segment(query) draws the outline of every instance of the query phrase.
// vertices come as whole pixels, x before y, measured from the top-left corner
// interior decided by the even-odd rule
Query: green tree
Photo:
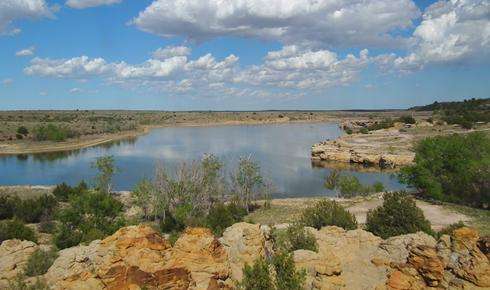
[[[306,271],[297,271],[294,262],[292,253],[282,253],[278,253],[273,257],[272,262],[276,275],[276,289],[293,290],[299,290],[303,289],[303,285],[306,279]]]
[[[424,215],[421,209],[417,207],[415,202],[409,195],[404,192],[394,192],[392,193],[386,193],[384,197],[383,205],[373,210],[370,210],[367,215],[366,228],[369,231],[380,237],[384,238],[421,231],[423,231],[429,234],[433,234],[429,221],[425,219]]]
[[[18,126],[17,133],[18,134],[25,136],[29,134],[29,133],[28,129],[24,126],[20,126],[19,128]]]
[[[235,190],[238,195],[239,200],[241,200],[247,209],[249,212],[252,204],[258,196],[260,191],[263,190],[265,183],[260,171],[260,166],[254,161],[249,157],[242,157],[239,162],[238,168],[234,178]]]
[[[119,171],[115,165],[115,161],[113,156],[104,156],[96,159],[96,161],[91,166],[99,171],[96,177],[96,187],[100,192],[108,194],[111,192],[113,175]]]
[[[132,200],[134,204],[142,209],[143,213],[143,219],[148,220],[150,216],[150,211],[152,207],[151,205],[154,199],[154,189],[153,185],[150,180],[145,178],[139,182],[131,193]]]
[[[270,266],[268,262],[263,258],[259,258],[252,266],[246,264],[243,269],[243,278],[239,286],[240,289],[247,290],[272,290],[276,288],[271,277],[270,272]]]
[[[304,225],[313,227],[317,229],[320,229],[325,226],[337,226],[348,230],[357,229],[357,223],[355,217],[341,206],[340,204],[335,201],[328,200],[324,199],[317,202],[314,206],[306,208],[303,212],[301,217],[301,221]]]
[[[416,155],[414,165],[403,168],[400,175],[401,180],[411,186],[416,188],[422,197],[463,204],[477,207],[487,207],[490,203],[490,137],[484,133],[476,132],[463,135],[438,136],[424,139],[415,147]]]

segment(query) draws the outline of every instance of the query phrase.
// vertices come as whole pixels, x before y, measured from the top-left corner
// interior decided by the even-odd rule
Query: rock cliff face
[[[261,256],[271,255],[271,246],[267,227],[244,223],[238,223],[227,229],[221,239],[216,239],[207,228],[188,228],[173,246],[149,226],[134,226],[123,228],[111,236],[101,241],[95,241],[85,246],[79,246],[61,251],[59,257],[43,277],[52,289],[234,289],[235,282],[243,277],[242,267]],[[490,289],[490,268],[486,239],[480,239],[477,232],[468,228],[462,228],[455,231],[453,236],[443,236],[437,241],[432,237],[422,233],[399,236],[384,240],[360,229],[348,231],[335,227],[326,227],[319,230],[308,228],[318,241],[318,252],[298,250],[293,253],[296,266],[307,273],[305,289]],[[33,242],[4,241],[0,247],[0,265],[2,282],[7,281],[16,275],[12,269],[21,269],[28,257],[37,247]]]
[[[356,134],[343,136],[336,140],[330,141],[326,141],[312,145],[312,160],[351,163],[357,164],[378,166],[384,168],[393,168],[410,164],[413,162],[415,155],[411,150],[413,139],[412,135],[401,133],[395,129],[389,129],[387,130],[378,130],[368,134]]]

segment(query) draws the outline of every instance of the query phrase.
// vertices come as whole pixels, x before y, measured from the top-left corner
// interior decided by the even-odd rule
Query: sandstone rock
[[[433,287],[440,286],[442,282],[444,277],[444,273],[445,265],[438,256],[435,248],[427,246],[421,245],[411,249],[408,259],[408,263],[415,268],[420,275],[425,280],[426,284]]]
[[[329,257],[328,259],[315,252],[307,250],[296,250],[293,254],[294,261],[297,268],[306,270],[306,280],[305,285],[306,289],[334,289],[337,287],[345,285],[345,283],[342,278],[338,277],[341,273],[341,265],[339,260],[334,256]]]
[[[233,225],[225,230],[223,236],[220,240],[226,249],[228,254],[231,271],[231,277],[236,280],[240,281],[243,275],[242,270],[245,264],[252,264],[260,257],[266,257],[265,243],[266,241],[264,234],[259,225],[241,222]]]
[[[427,234],[422,232],[418,232],[418,233],[403,235],[390,238],[380,243],[380,248],[385,252],[385,256],[387,256],[391,262],[398,263],[406,263],[411,248],[419,246],[425,246],[434,247],[436,246],[436,242],[434,238]]]
[[[101,241],[95,241],[86,246],[79,246],[61,251],[58,258],[45,276],[48,283],[55,289],[138,289],[143,287],[149,289],[206,289],[211,285],[217,285],[217,279],[227,279],[227,257],[223,248],[216,240],[208,229],[188,229],[176,243],[174,248],[149,226],[140,225],[123,228],[112,235]]]
[[[6,240],[1,243],[0,248],[0,289],[7,288],[9,281],[12,281],[17,275],[22,273],[27,262],[32,253],[36,251],[40,247],[35,243],[30,241],[12,240]]]

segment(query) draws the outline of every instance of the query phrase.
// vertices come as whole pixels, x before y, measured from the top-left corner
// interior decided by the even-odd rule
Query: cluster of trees
[[[420,142],[415,149],[416,155],[414,165],[403,168],[400,177],[402,181],[417,189],[418,193],[421,197],[467,205],[475,207],[487,208],[490,203],[490,138],[487,134],[479,132],[469,133],[470,134],[430,137]]]
[[[142,210],[142,220],[157,220],[163,232],[179,232],[187,226],[209,226],[218,236],[227,227],[240,220],[248,213],[255,208],[257,199],[269,199],[269,189],[261,173],[259,165],[249,157],[241,158],[237,167],[227,180],[223,169],[224,165],[215,155],[206,155],[201,161],[188,164],[182,164],[175,174],[169,174],[162,165],[157,166],[154,180],[143,179],[132,192],[133,203]]]
[[[33,136],[34,140],[39,141],[57,141],[57,142],[66,140],[68,138],[72,138],[78,136],[75,132],[62,127],[57,126],[53,124],[46,125],[41,125],[33,129]]]
[[[373,193],[381,192],[385,190],[383,183],[376,181],[372,185],[368,185],[362,184],[356,176],[350,175],[341,175],[339,170],[332,170],[329,175],[326,179],[324,185],[327,189],[336,191],[340,197],[349,198],[354,197],[359,195],[364,196]]]

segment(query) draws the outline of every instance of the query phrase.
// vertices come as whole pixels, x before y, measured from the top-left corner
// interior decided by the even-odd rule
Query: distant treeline
[[[466,99],[462,101],[446,102],[435,102],[429,105],[412,107],[410,110],[421,111],[429,111],[452,110],[490,110],[490,98],[480,99],[472,98],[470,99]]]

